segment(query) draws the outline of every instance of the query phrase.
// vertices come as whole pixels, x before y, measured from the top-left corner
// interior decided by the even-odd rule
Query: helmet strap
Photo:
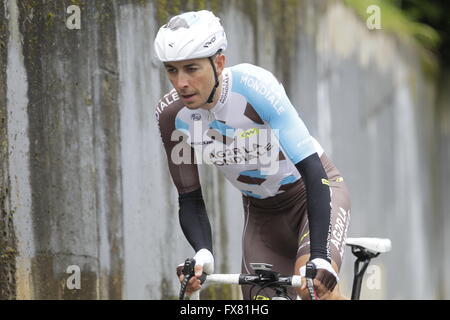
[[[208,99],[206,103],[208,104],[213,102],[215,93],[219,85],[219,81],[216,69],[213,61],[213,57],[208,57],[209,60],[213,69],[215,80],[215,84]]]

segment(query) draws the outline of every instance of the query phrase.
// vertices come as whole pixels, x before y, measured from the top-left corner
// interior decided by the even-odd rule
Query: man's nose
[[[178,88],[187,88],[189,84],[188,82],[188,78],[184,73],[180,72],[177,76],[176,80],[176,84]]]

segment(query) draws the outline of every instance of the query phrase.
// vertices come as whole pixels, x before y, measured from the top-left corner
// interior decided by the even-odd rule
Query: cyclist
[[[342,298],[337,285],[339,269],[341,265],[350,212],[350,202],[347,188],[339,172],[327,156],[318,142],[312,137],[287,96],[282,84],[267,70],[250,64],[240,64],[225,68],[227,39],[219,18],[209,11],[203,10],[176,15],[160,28],[154,42],[156,56],[163,63],[173,88],[157,103],[156,116],[167,157],[169,170],[179,195],[179,221],[184,234],[195,251],[196,276],[190,280],[187,293],[200,288],[199,276],[202,272],[213,273],[214,264],[212,234],[202,194],[197,165],[206,162],[214,164],[242,194],[245,217],[243,236],[242,272],[253,273],[250,262],[272,263],[276,271],[285,274],[304,274],[306,262],[312,261],[318,270],[313,284],[320,299],[335,299]],[[293,299],[298,294],[304,299],[308,298],[308,289],[304,286],[296,291],[292,288],[289,293]],[[243,299],[252,299],[249,286],[243,286]],[[264,289],[262,296],[270,298],[273,294],[270,289]]]

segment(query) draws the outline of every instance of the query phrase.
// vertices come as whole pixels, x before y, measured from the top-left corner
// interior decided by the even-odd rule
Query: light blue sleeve
[[[312,139],[305,125],[287,96],[283,87],[273,75],[273,74],[262,68],[249,64],[241,64],[231,68],[233,76],[232,85],[232,91],[240,94],[245,97],[259,115],[263,121],[266,121],[278,136],[281,146],[291,161],[295,164],[316,152]]]

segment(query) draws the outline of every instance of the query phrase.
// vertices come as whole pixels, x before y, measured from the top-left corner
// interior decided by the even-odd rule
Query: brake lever
[[[182,274],[184,275],[184,278],[181,284],[180,292],[179,296],[179,300],[184,300],[185,293],[187,286],[188,283],[191,277],[195,275],[194,266],[195,268],[195,259],[191,258],[185,259],[185,263],[182,270]]]
[[[316,267],[313,262],[308,262],[306,265],[306,270],[305,275],[307,286],[311,300],[319,300],[314,288],[314,284],[313,280],[315,277],[317,272]]]
[[[189,258],[185,260],[185,264],[184,264],[182,272],[185,277],[188,276],[193,276],[195,273],[194,269],[195,265],[195,259],[191,258]]]

